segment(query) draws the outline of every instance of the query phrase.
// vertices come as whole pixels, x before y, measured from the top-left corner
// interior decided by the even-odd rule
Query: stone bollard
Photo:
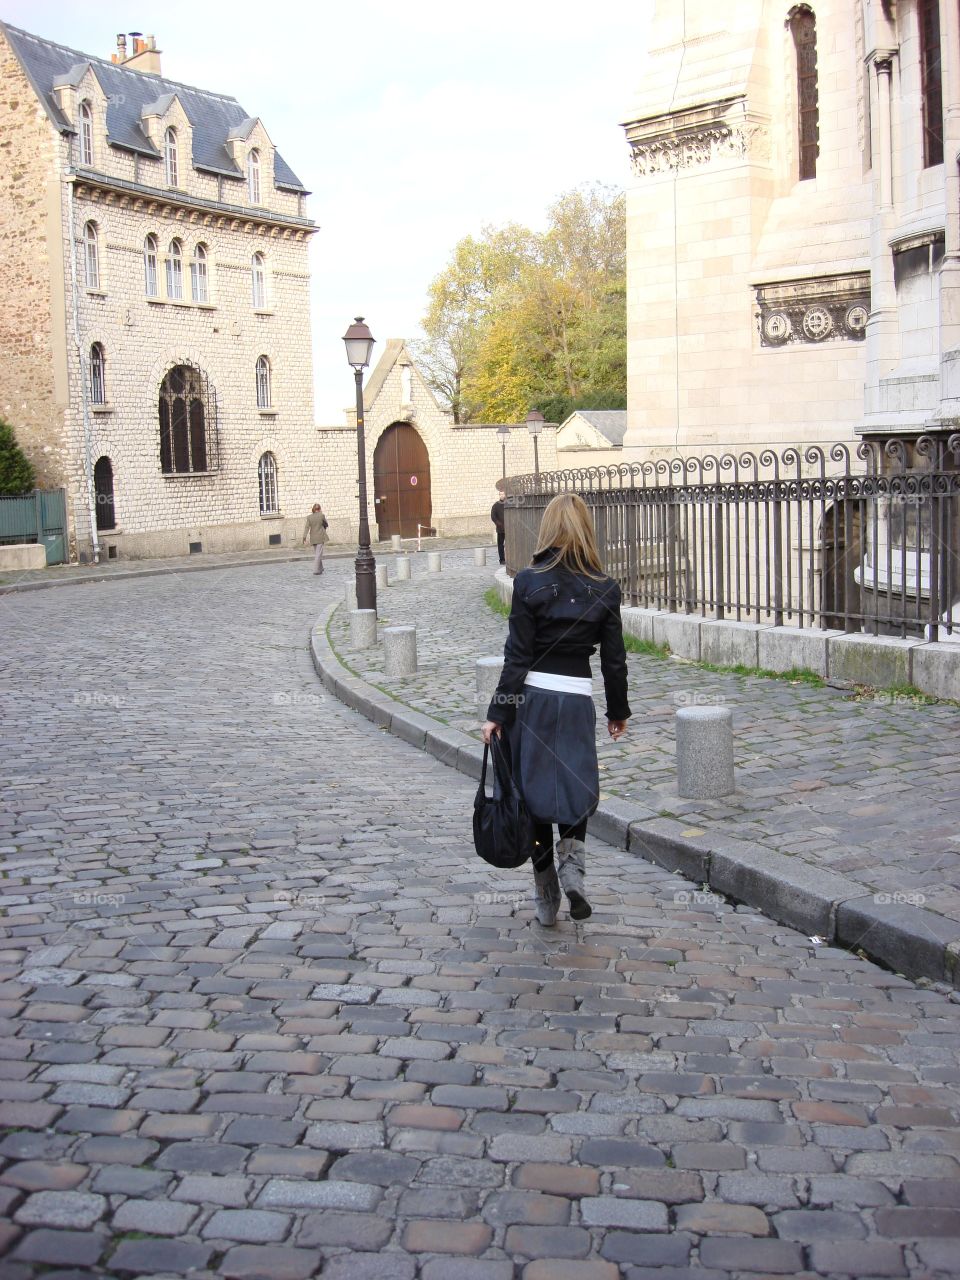
[[[416,630],[415,626],[397,626],[384,628],[383,637],[385,664],[384,675],[389,679],[415,674],[417,670],[417,653]]]
[[[378,589],[386,589],[389,585],[388,566],[384,563],[377,562],[376,567],[376,585]]]
[[[478,567],[485,567],[487,563],[487,549],[483,547],[474,548],[473,556],[474,560],[474,565]]]
[[[732,713],[729,707],[681,707],[675,715],[678,792],[682,798],[703,799],[716,798],[728,795],[735,790],[734,775]]]
[[[402,539],[400,534],[393,534],[391,537],[391,547],[393,551],[399,553],[402,549]]]
[[[377,615],[375,610],[369,609],[356,609],[351,611],[350,618],[351,647],[355,649],[363,649],[375,646],[377,639]]]
[[[405,556],[398,556],[395,563],[397,580],[402,581],[410,580],[412,575],[410,558]]]
[[[476,701],[478,709],[484,713],[498,685],[503,666],[503,656],[498,657],[481,657],[476,660]]]
[[[428,572],[433,573],[440,573],[442,569],[442,560],[440,552],[428,552]]]
[[[356,586],[355,579],[351,578],[345,583],[344,594],[346,608],[351,611],[356,610],[358,606],[356,596]]]

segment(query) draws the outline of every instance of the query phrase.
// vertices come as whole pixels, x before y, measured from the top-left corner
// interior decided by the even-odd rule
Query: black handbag
[[[476,852],[483,860],[500,869],[515,869],[532,856],[535,841],[533,821],[512,776],[504,744],[494,735],[490,747],[485,744],[481,777],[474,804],[473,829]],[[488,759],[491,753],[493,758],[493,790],[490,798],[486,794],[486,782]]]

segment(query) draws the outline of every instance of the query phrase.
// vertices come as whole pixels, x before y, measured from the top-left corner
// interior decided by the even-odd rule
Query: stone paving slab
[[[687,880],[606,844],[588,841],[593,918],[544,931],[532,921],[527,869],[498,877],[471,853],[472,783],[334,700],[318,685],[303,638],[318,605],[343,593],[345,565],[319,585],[297,564],[43,592],[2,602],[8,661],[0,672],[4,782],[0,815],[0,1274],[6,1280],[91,1276],[310,1277],[338,1280],[681,1280],[773,1275],[945,1277],[956,1273],[960,1219],[960,1003],[722,899],[692,901]]]
[[[862,697],[848,689],[712,672],[684,661],[629,654],[630,701],[634,713],[628,733],[616,744],[600,734],[601,797],[629,801],[648,814],[677,819],[691,838],[715,833],[777,852],[858,883],[883,906],[921,908],[960,923],[960,759],[949,747],[960,730],[960,709],[950,704],[928,705],[891,692]],[[484,592],[492,585],[493,568],[476,569],[463,553],[445,556],[442,576],[418,573],[411,582],[392,585],[380,600],[382,625],[418,625],[419,670],[416,676],[390,681],[383,674],[382,647],[352,652],[346,612],[337,611],[328,630],[333,646],[354,671],[415,710],[474,736],[485,709],[475,705],[475,660],[501,653],[507,624],[484,603]],[[718,801],[679,799],[676,786],[674,716],[678,707],[723,704],[733,708],[737,792]],[[598,716],[603,716],[602,690],[597,693]]]

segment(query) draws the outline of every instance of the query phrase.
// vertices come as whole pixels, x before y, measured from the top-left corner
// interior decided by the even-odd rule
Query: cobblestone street
[[[60,587],[0,599],[4,635],[0,887],[0,1280],[102,1276],[364,1280],[706,1280],[766,1276],[946,1277],[960,1275],[960,1003],[722,900],[636,857],[589,841],[591,920],[546,931],[531,922],[527,869],[499,878],[471,850],[473,783],[332,700],[314,675],[306,639],[322,607],[343,592],[351,561],[334,562],[320,579],[302,562]],[[604,748],[608,790],[663,797],[667,748],[654,742],[678,688],[729,692],[752,770],[734,804],[710,812],[746,839],[777,819],[829,865],[865,875],[885,845],[884,884],[930,884],[957,868],[955,753],[941,750],[957,710],[849,704],[842,694],[704,673],[632,657],[637,713],[624,753]],[[392,623],[420,611],[422,678],[410,683],[410,701],[457,724],[470,719],[474,657],[497,651],[504,625],[481,602],[493,570],[472,569],[463,553],[445,556],[441,578],[387,589],[380,611]],[[830,718],[868,728],[879,771],[824,733]],[[908,871],[901,822],[914,821],[923,787],[926,825]],[[846,839],[854,827],[871,835],[861,852]]]

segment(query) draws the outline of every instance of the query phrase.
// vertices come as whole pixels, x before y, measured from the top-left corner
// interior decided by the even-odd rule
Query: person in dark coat
[[[599,778],[590,658],[599,646],[609,736],[617,741],[624,733],[631,713],[627,697],[627,667],[620,614],[621,590],[604,572],[588,507],[577,494],[561,494],[551,500],[544,512],[532,564],[515,576],[502,676],[491,701],[483,729],[484,742],[506,734],[514,777],[537,827],[534,863],[534,903],[540,924],[554,925],[564,889],[575,921],[589,917],[592,909],[585,895],[585,839],[587,820],[599,804]],[[553,824],[559,829],[554,864]]]
[[[499,496],[491,508],[491,519],[495,526],[496,532],[498,556],[500,565],[505,564],[505,525],[503,491],[503,482],[498,482],[497,487]]]

